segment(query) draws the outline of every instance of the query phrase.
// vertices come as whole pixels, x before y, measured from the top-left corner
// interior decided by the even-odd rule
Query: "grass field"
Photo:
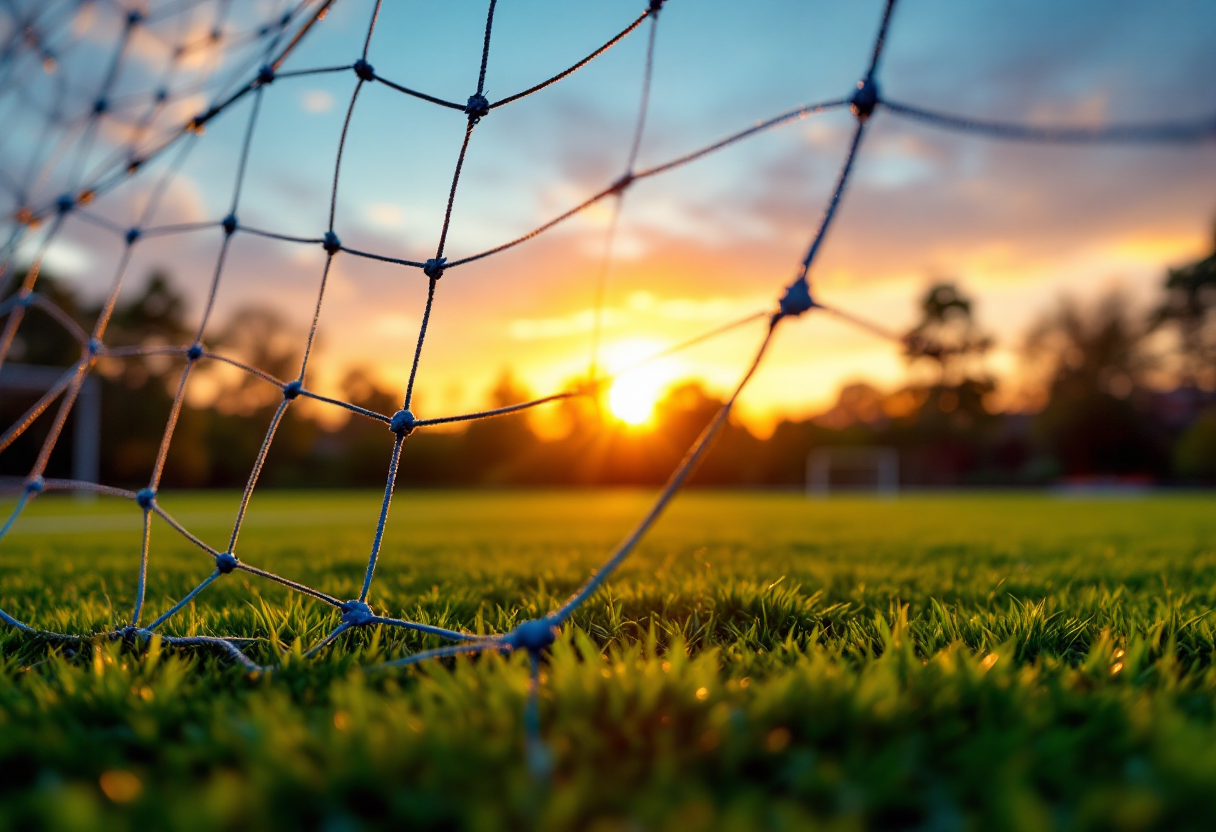
[[[795,495],[697,493],[681,497],[637,553],[554,647],[546,668],[540,717],[556,764],[551,783],[534,782],[524,766],[522,722],[527,658],[465,660],[369,674],[362,666],[440,642],[395,631],[361,631],[315,660],[301,660],[292,645],[313,642],[337,622],[329,608],[235,573],[211,587],[166,630],[268,638],[252,652],[286,667],[254,679],[217,654],[130,650],[108,643],[54,649],[4,629],[0,638],[0,829],[408,829],[417,827],[623,830],[782,829],[1208,829],[1216,811],[1216,558],[1216,500],[1205,495],[1088,502],[1025,495],[912,497],[890,502],[845,499],[810,503]],[[400,494],[370,601],[378,610],[445,626],[499,632],[562,601],[646,508],[647,495],[628,491],[560,494]],[[0,606],[19,619],[54,630],[87,632],[111,628],[129,616],[139,547],[139,511],[132,503],[44,498],[35,502],[0,548]],[[344,598],[357,595],[377,509],[376,494],[294,495],[258,493],[237,550],[243,559]],[[155,616],[212,570],[210,560],[158,521],[153,530],[148,612]],[[162,504],[208,542],[224,549],[236,494],[165,496]]]

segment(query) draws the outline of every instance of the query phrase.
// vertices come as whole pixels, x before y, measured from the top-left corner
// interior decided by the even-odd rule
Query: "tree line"
[[[884,392],[864,382],[845,385],[831,408],[809,419],[782,421],[768,438],[758,438],[737,422],[727,427],[693,480],[706,485],[787,486],[803,483],[808,453],[823,447],[883,446],[898,449],[903,483],[929,486],[1038,485],[1066,479],[1111,478],[1178,484],[1216,484],[1216,250],[1209,256],[1166,273],[1151,311],[1137,315],[1125,294],[1114,289],[1089,305],[1065,297],[1042,315],[1020,346],[1024,394],[1018,408],[998,405],[1003,392],[986,364],[996,341],[977,326],[973,301],[958,281],[940,280],[920,298],[919,321],[903,338],[909,378],[899,389]],[[657,405],[651,429],[634,430],[614,420],[597,403],[574,399],[558,404],[569,431],[557,439],[540,437],[524,414],[477,421],[456,432],[418,431],[405,442],[398,481],[406,486],[652,485],[663,481],[722,403],[694,381],[674,386]],[[243,485],[282,394],[255,378],[213,370],[204,380],[220,393],[211,407],[184,406],[165,466],[164,485],[178,487],[234,487]],[[102,387],[102,482],[137,487],[146,483],[168,420],[183,358],[151,356],[141,359],[105,360],[97,368]],[[337,427],[323,425],[302,408],[289,408],[270,451],[261,482],[278,487],[383,486],[393,437],[383,424],[356,417]],[[185,302],[166,275],[154,272],[139,294],[118,304],[105,339],[110,346],[183,344],[192,341]],[[207,344],[284,379],[294,374],[299,335],[271,308],[251,307],[236,312]],[[80,345],[33,307],[13,344],[11,361],[66,367],[79,359]],[[385,414],[397,410],[397,395],[380,387],[370,372],[355,367],[342,380],[342,395],[351,403]],[[0,475],[20,476],[29,471],[50,420],[44,417],[0,455]],[[63,282],[43,274],[37,288],[87,328],[98,313]],[[530,396],[506,372],[488,396],[492,407],[522,402]],[[7,429],[38,396],[6,392],[0,401],[0,423]],[[70,466],[70,429],[51,458],[48,476],[66,476]]]

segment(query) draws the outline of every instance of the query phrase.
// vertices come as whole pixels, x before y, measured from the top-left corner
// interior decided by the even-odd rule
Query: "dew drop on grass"
[[[139,779],[129,771],[121,770],[110,770],[103,773],[99,779],[99,786],[108,799],[116,803],[128,803],[138,797],[142,790],[142,785]]]
[[[789,730],[783,727],[778,727],[770,732],[767,737],[765,744],[768,751],[772,753],[777,753],[785,749],[789,744],[791,737]]]

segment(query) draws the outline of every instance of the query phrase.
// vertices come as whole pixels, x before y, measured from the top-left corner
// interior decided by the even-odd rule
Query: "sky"
[[[989,364],[1011,392],[1017,390],[1019,341],[1029,325],[1066,294],[1086,300],[1116,285],[1146,304],[1168,268],[1209,252],[1216,220],[1216,142],[1187,147],[1033,146],[942,132],[880,110],[873,119],[848,192],[810,278],[820,300],[900,330],[915,323],[917,298],[934,280],[953,278],[975,297],[978,322],[999,340]],[[1053,2],[1046,0],[902,0],[896,6],[878,79],[883,95],[952,113],[1053,125],[1086,125],[1198,118],[1216,113],[1216,6],[1204,0]],[[792,122],[627,190],[603,287],[601,364],[610,370],[744,314],[773,308],[805,252],[844,158],[854,119],[845,109]],[[668,0],[655,29],[653,82],[637,168],[661,163],[799,105],[848,96],[866,66],[883,5],[877,0]],[[422,418],[476,409],[504,371],[537,395],[561,389],[590,366],[596,290],[613,205],[609,200],[502,254],[449,270],[439,282],[420,366],[416,412]],[[524,234],[614,182],[624,172],[638,111],[650,22],[560,83],[488,114],[470,138],[445,253],[459,259]],[[45,203],[131,141],[131,125],[161,82],[174,44],[206,42],[220,4],[174,0],[142,6],[149,18],[133,29],[85,164],[75,169],[85,127],[45,124],[54,102],[68,115],[91,111],[131,0],[47,4],[44,45],[54,53],[53,73],[33,49],[0,72],[0,169],[9,185],[45,168],[26,188],[0,187],[0,210],[11,216],[25,203]],[[95,220],[129,228],[180,148],[184,156],[148,226],[209,222],[208,229],[139,240],[123,291],[136,292],[153,269],[166,270],[189,299],[192,321],[201,319],[223,235],[217,223],[229,211],[255,96],[248,96],[133,176],[68,218],[46,248],[45,267],[96,299],[108,291],[126,244]],[[346,246],[414,261],[433,257],[465,124],[464,115],[371,82],[359,94],[344,145],[333,229]],[[237,212],[241,224],[305,238],[321,237],[327,227],[338,142],[357,77],[345,72],[278,78],[262,92]],[[307,386],[332,395],[347,369],[362,367],[393,391],[404,389],[427,293],[422,271],[339,253],[330,270]],[[862,379],[894,389],[908,372],[897,347],[818,313],[785,325],[739,406],[740,418],[762,434],[777,420],[825,410],[842,384]],[[476,89],[487,8],[481,0],[385,1],[367,57],[379,76],[450,101],[464,102]],[[503,0],[497,5],[486,77],[491,102],[570,67],[629,24],[646,4],[616,0]],[[327,257],[321,247],[236,234],[225,262],[207,334],[219,333],[226,317],[251,304],[271,305],[296,327],[301,351]],[[191,48],[170,83],[173,94],[152,125],[168,131],[204,109],[224,78],[248,80],[261,60],[240,34],[289,7],[281,2],[234,3],[212,48]],[[760,322],[656,364],[637,384],[655,391],[690,376],[722,394],[738,380],[764,333]],[[338,0],[280,67],[280,73],[349,63],[359,57],[372,9],[371,0]],[[25,234],[20,257],[34,258],[52,223]],[[13,13],[0,9],[0,42],[8,44]]]

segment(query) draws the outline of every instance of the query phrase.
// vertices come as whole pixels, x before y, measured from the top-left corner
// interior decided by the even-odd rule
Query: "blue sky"
[[[1167,267],[1209,248],[1216,209],[1216,146],[1128,148],[1034,147],[947,134],[880,112],[859,157],[856,178],[813,276],[823,299],[898,327],[913,323],[915,298],[934,277],[958,278],[977,298],[980,320],[1002,340],[992,365],[1017,387],[1017,338],[1062,292],[1087,297],[1116,284],[1146,299]],[[1209,2],[1047,2],[902,0],[896,9],[879,78],[884,95],[924,107],[1045,124],[1099,125],[1216,114],[1216,7]],[[605,295],[605,355],[612,364],[772,303],[800,260],[843,157],[852,117],[840,111],[785,126],[629,190]],[[865,67],[882,3],[670,0],[659,17],[651,106],[639,165],[661,162],[800,104],[846,96]],[[433,415],[474,405],[506,367],[536,392],[547,392],[587,368],[594,283],[608,217],[607,203],[509,252],[450,272],[441,281],[420,379],[420,406]],[[559,84],[492,113],[475,129],[456,202],[448,253],[459,258],[524,233],[603,187],[623,171],[640,92],[648,22],[603,56]],[[343,160],[335,229],[347,245],[415,260],[432,256],[464,123],[464,116],[372,83],[359,94]],[[310,238],[324,232],[339,131],[356,79],[347,72],[275,81],[264,93],[239,212],[242,223]],[[402,385],[426,292],[421,272],[339,255],[321,317],[321,347],[311,385],[331,390],[347,367],[367,366],[388,385]],[[823,407],[841,383],[863,376],[890,386],[904,377],[903,363],[894,347],[820,317],[786,328],[742,407],[756,426]],[[497,7],[487,78],[488,97],[495,101],[561,70],[596,48],[640,13],[643,3],[601,0],[502,2]],[[476,88],[485,3],[386,1],[368,57],[382,76],[449,100],[464,101]],[[215,329],[242,304],[269,303],[300,324],[310,316],[325,256],[320,249],[237,235],[218,293]],[[226,213],[251,97],[210,123],[170,188],[156,224],[220,219]],[[153,266],[169,268],[200,313],[222,235],[213,230],[140,242],[129,279],[135,289]],[[41,116],[29,101],[49,100],[48,82],[33,65],[1,82],[0,170],[20,171],[41,141]],[[48,267],[99,295],[109,286],[122,244],[86,222],[70,218],[49,251]],[[112,4],[97,2],[63,47],[56,72],[82,89],[67,105],[86,113],[119,18]],[[281,70],[348,63],[358,56],[373,4],[364,0],[339,0]],[[213,4],[203,3],[186,21],[155,23],[122,71],[114,97],[153,90],[166,42],[208,30]],[[760,333],[745,330],[667,364],[665,379],[694,374],[721,391],[736,378]],[[89,206],[125,228],[163,161]],[[232,34],[282,4],[238,5],[225,27]],[[98,150],[122,146],[120,128],[101,130]],[[206,101],[198,97],[165,114],[181,120]],[[66,174],[64,161],[43,185],[49,199]],[[228,68],[237,66],[240,48],[221,41]]]

